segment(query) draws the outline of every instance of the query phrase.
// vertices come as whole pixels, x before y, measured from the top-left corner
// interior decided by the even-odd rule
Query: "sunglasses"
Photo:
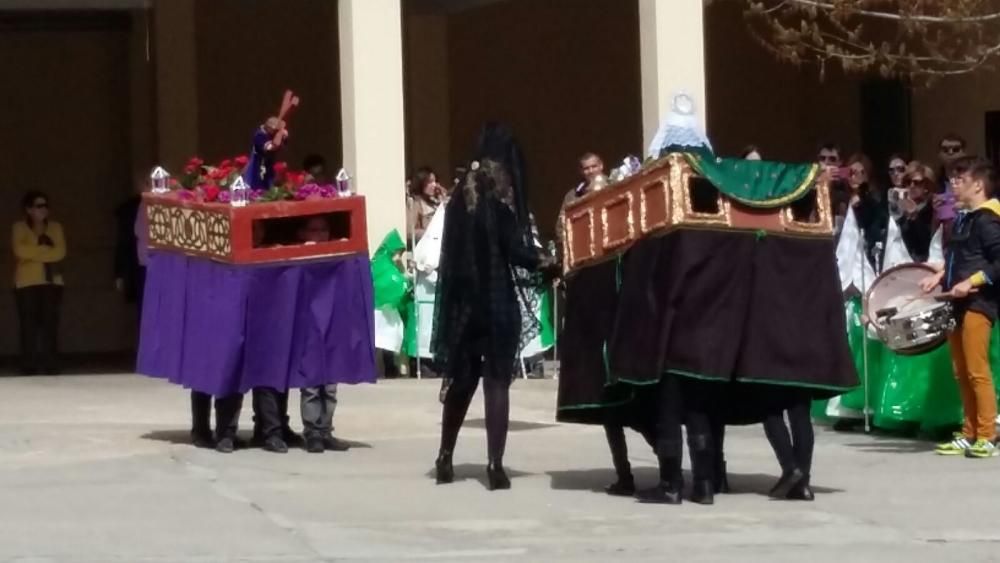
[[[890,173],[894,173],[901,174],[905,172],[906,168],[905,166],[896,166],[894,167],[889,167],[889,171]]]
[[[913,178],[915,179],[909,179],[906,184],[906,185],[910,186],[914,186],[918,187],[923,186],[926,181],[926,179],[920,178],[922,179],[917,179]]]
[[[956,154],[962,151],[963,147],[960,145],[941,145],[940,151],[945,154]]]
[[[839,157],[832,155],[819,155],[818,161],[822,163],[835,163],[839,161]]]

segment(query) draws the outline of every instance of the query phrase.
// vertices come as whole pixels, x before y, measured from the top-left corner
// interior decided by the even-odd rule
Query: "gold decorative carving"
[[[570,251],[568,256],[571,268],[579,262],[593,258],[597,255],[594,211],[592,207],[569,217],[566,222],[567,232],[567,238]],[[580,220],[585,218],[587,223],[589,238],[587,247],[588,251],[587,256],[578,256],[576,252],[577,246],[575,240],[574,227]]]
[[[694,225],[731,226],[730,201],[719,193],[717,201],[719,213],[708,213],[696,212],[693,208],[691,193],[691,179],[697,177],[684,157],[678,153],[670,156],[671,162],[671,170],[673,225],[689,224]]]
[[[830,192],[830,185],[828,177],[824,175],[817,182],[815,186],[816,204],[815,221],[799,221],[795,219],[792,207],[786,207],[781,210],[781,223],[784,230],[791,233],[798,233],[816,235],[833,233],[833,211],[831,207]]]
[[[605,203],[602,207],[601,213],[602,229],[602,242],[604,251],[630,242],[635,239],[634,208],[634,196],[630,191],[624,194],[614,198]],[[621,206],[623,202],[626,207],[627,218],[626,223],[626,234],[621,238],[611,240],[609,232],[609,226],[608,217],[610,208]]]
[[[230,219],[227,214],[180,207],[148,204],[147,209],[149,223],[150,242],[155,245],[176,248],[182,250],[224,258],[231,254]]]
[[[644,186],[640,190],[640,230],[642,235],[646,235],[655,230],[670,226],[670,192],[668,180],[661,178],[655,182]],[[652,197],[663,197],[664,211],[662,219],[654,222],[650,222],[649,217],[649,199]],[[658,189],[659,194],[655,193]]]

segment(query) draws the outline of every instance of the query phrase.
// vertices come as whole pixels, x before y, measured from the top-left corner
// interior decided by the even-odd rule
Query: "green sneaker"
[[[988,458],[997,456],[1000,452],[996,446],[992,441],[981,439],[979,439],[966,450],[965,456],[971,458]]]
[[[972,445],[966,437],[960,433],[955,433],[952,441],[940,444],[935,448],[935,453],[939,455],[961,455],[967,452],[967,451]]]

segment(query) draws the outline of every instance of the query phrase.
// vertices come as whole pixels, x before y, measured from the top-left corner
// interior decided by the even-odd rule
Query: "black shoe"
[[[798,485],[805,479],[805,475],[797,468],[787,472],[783,473],[779,480],[769,493],[769,497],[776,499],[787,499],[790,491]]]
[[[511,483],[509,478],[505,472],[501,461],[490,461],[487,466],[488,487],[490,491],[499,490],[506,490],[511,488]]]
[[[641,503],[648,504],[660,504],[679,505],[683,502],[680,488],[668,483],[661,481],[658,485],[652,488],[638,491],[635,495],[636,499]]]
[[[727,494],[731,493],[731,489],[728,480],[726,463],[723,461],[716,467],[716,471],[714,477],[714,492],[717,494]]]
[[[282,428],[282,440],[290,447],[304,447],[305,441],[302,436],[295,432],[290,427],[286,426]]]
[[[810,486],[809,481],[810,481],[809,476],[805,476],[796,486],[792,488],[788,494],[787,498],[791,500],[810,501],[810,502],[815,500],[814,493]]]
[[[322,438],[323,443],[326,450],[341,452],[348,451],[350,448],[350,444],[331,435],[329,435]]]
[[[19,369],[20,375],[25,376],[32,376],[37,374],[38,370],[35,368],[23,367]]]
[[[325,450],[324,441],[322,437],[318,436],[310,436],[305,439],[305,450],[309,453],[323,453]]]
[[[448,484],[454,482],[454,472],[451,454],[441,453],[435,462],[436,476],[436,484]]]
[[[283,454],[288,452],[288,446],[281,437],[273,436],[266,439],[263,446],[264,450],[274,453],[279,453]]]
[[[605,492],[609,495],[614,496],[624,496],[629,497],[634,495],[636,491],[633,476],[629,476],[626,478],[619,477],[618,480],[605,488]]]
[[[191,433],[192,444],[197,448],[210,449],[216,447],[216,443],[211,431],[209,430],[192,430]]]
[[[234,453],[235,447],[233,439],[228,437],[223,437],[218,440],[215,445],[215,450],[220,453],[226,453],[224,454]]]
[[[695,481],[693,485],[690,499],[692,502],[704,505],[710,505],[714,504],[714,496],[715,486],[713,482],[708,480],[704,480],[700,481]]]

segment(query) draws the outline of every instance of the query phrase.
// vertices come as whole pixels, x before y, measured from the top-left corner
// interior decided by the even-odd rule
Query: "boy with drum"
[[[935,452],[941,455],[964,455],[971,458],[985,458],[997,456],[995,419],[997,415],[997,400],[989,360],[989,348],[993,322],[997,321],[1000,277],[1000,202],[993,198],[998,178],[995,168],[988,161],[966,156],[953,162],[950,172],[951,185],[961,212],[954,224],[951,238],[946,247],[945,260],[938,273],[922,281],[921,288],[931,293],[939,284],[953,301],[957,327],[949,339],[953,365],[963,405],[964,423],[961,433],[957,433],[952,441],[939,445]]]

